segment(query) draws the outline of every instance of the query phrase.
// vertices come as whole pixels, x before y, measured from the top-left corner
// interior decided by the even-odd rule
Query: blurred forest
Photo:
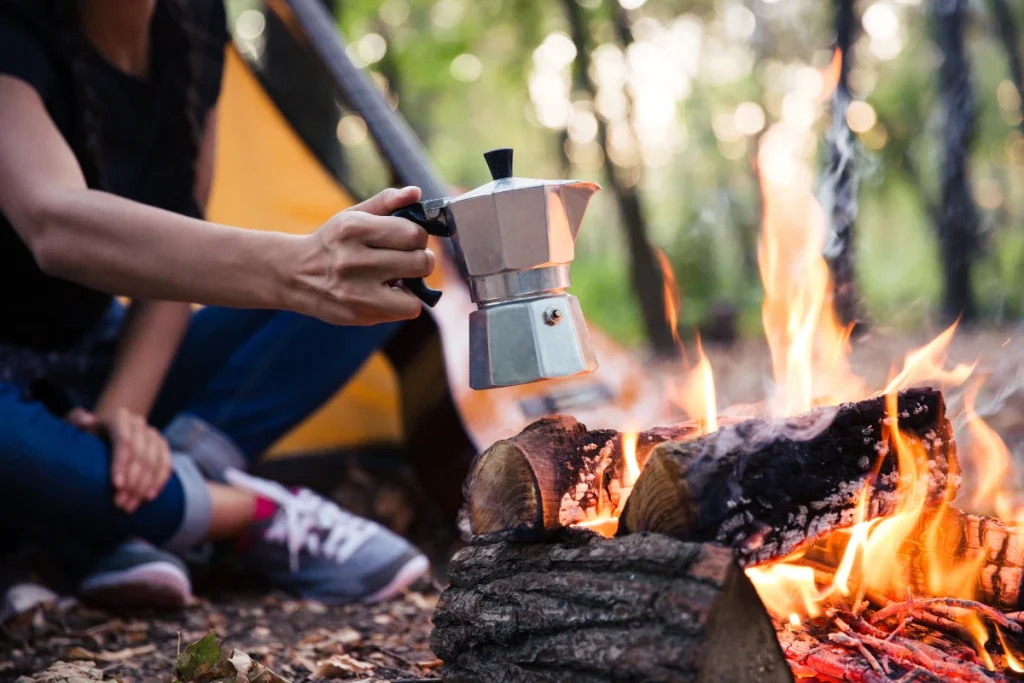
[[[653,245],[668,255],[683,297],[679,325],[684,335],[706,326],[723,311],[735,312],[742,335],[759,334],[761,292],[756,253],[761,207],[756,159],[761,135],[777,121],[801,133],[801,153],[815,170],[818,198],[837,189],[820,186],[838,133],[852,140],[854,180],[843,185],[856,199],[854,236],[856,279],[865,318],[876,327],[907,330],[943,317],[944,275],[940,230],[965,231],[965,241],[949,243],[955,256],[969,256],[977,320],[986,325],[1014,324],[1024,316],[1024,125],[1021,112],[1019,38],[1024,26],[1024,5],[1008,0],[606,0],[324,0],[332,7],[352,60],[367,67],[420,136],[446,179],[468,190],[490,179],[480,153],[493,147],[514,146],[517,176],[578,177],[603,184],[584,223],[573,267],[573,288],[589,320],[626,344],[659,343],[668,333],[660,300],[639,301],[636,284],[659,293],[661,278]],[[372,144],[359,117],[341,112],[336,131],[356,176],[374,190],[389,181],[385,173],[371,171]],[[253,0],[228,0],[236,37],[257,41],[264,27]],[[845,14],[847,48],[839,94],[832,98],[827,76]],[[961,30],[968,81],[956,82],[957,39]],[[959,182],[964,188],[960,212],[947,210]],[[947,108],[958,106],[967,119],[947,125]],[[832,120],[836,104],[846,91],[845,115]],[[967,153],[966,167],[955,162],[957,144]]]

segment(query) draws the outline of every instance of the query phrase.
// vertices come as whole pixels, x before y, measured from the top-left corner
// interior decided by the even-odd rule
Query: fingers
[[[422,303],[416,296],[405,290],[382,285],[374,300],[375,308],[380,312],[381,318],[375,322],[385,322],[411,319],[417,317],[422,309]]]
[[[140,458],[141,462],[141,473],[133,491],[137,495],[136,507],[144,501],[151,501],[156,497],[166,481],[170,468],[170,453],[168,444],[157,430],[147,425],[143,427],[141,431],[144,451],[144,457]]]
[[[429,236],[425,229],[410,220],[389,216],[378,216],[366,213],[364,214],[352,214],[351,219],[357,219],[366,226],[364,244],[373,248],[407,251],[420,250],[427,248]]]
[[[432,273],[435,265],[435,256],[430,249],[412,251],[368,250],[364,259],[364,267],[369,271],[378,275],[380,283],[399,279],[427,277]]]
[[[412,203],[418,201],[421,195],[421,190],[417,187],[411,186],[399,189],[393,188],[386,189],[374,196],[352,207],[346,211],[360,211],[381,216],[385,216],[402,207]]]
[[[122,409],[116,413],[109,426],[110,437],[113,453],[112,452],[111,475],[112,483],[116,491],[123,489],[126,483],[126,470],[131,458],[131,443],[128,436],[130,428],[130,417],[127,412]],[[117,502],[117,495],[114,500]]]

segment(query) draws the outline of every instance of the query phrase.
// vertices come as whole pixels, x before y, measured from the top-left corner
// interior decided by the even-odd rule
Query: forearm
[[[30,245],[41,267],[49,274],[104,291],[137,299],[178,301],[246,308],[303,309],[305,302],[295,292],[294,275],[301,259],[303,237],[271,232],[245,230],[197,220],[93,190],[69,189],[54,193],[32,219],[36,229]]]
[[[148,415],[186,330],[191,316],[191,306],[186,303],[159,301],[140,301],[133,303],[120,338],[114,364],[103,392],[94,410],[97,415],[109,415],[119,408],[125,408],[138,415]]]

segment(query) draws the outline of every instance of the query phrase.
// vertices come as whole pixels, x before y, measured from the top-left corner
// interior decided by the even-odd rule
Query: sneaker
[[[250,531],[241,541],[240,548],[249,567],[253,570],[300,597],[328,603],[375,602],[388,599],[399,593],[429,570],[428,559],[406,540],[377,523],[359,517],[307,489],[290,490],[278,483],[258,478],[229,468],[224,475],[229,484],[252,491],[258,496],[254,518]]]
[[[96,562],[78,585],[78,595],[83,602],[113,608],[140,608],[179,609],[188,604],[192,597],[191,582],[187,568],[181,560],[169,552],[162,550],[143,540],[132,540],[121,544],[112,552]]]

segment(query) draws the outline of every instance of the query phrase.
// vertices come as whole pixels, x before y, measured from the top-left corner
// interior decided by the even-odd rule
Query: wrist
[[[314,262],[318,253],[318,237],[314,234],[297,236],[291,235],[282,235],[285,239],[269,254],[272,260],[271,271],[275,275],[270,279],[272,283],[270,296],[272,301],[272,308],[279,310],[287,310],[310,316],[316,317],[318,296],[315,285],[316,277]]]

